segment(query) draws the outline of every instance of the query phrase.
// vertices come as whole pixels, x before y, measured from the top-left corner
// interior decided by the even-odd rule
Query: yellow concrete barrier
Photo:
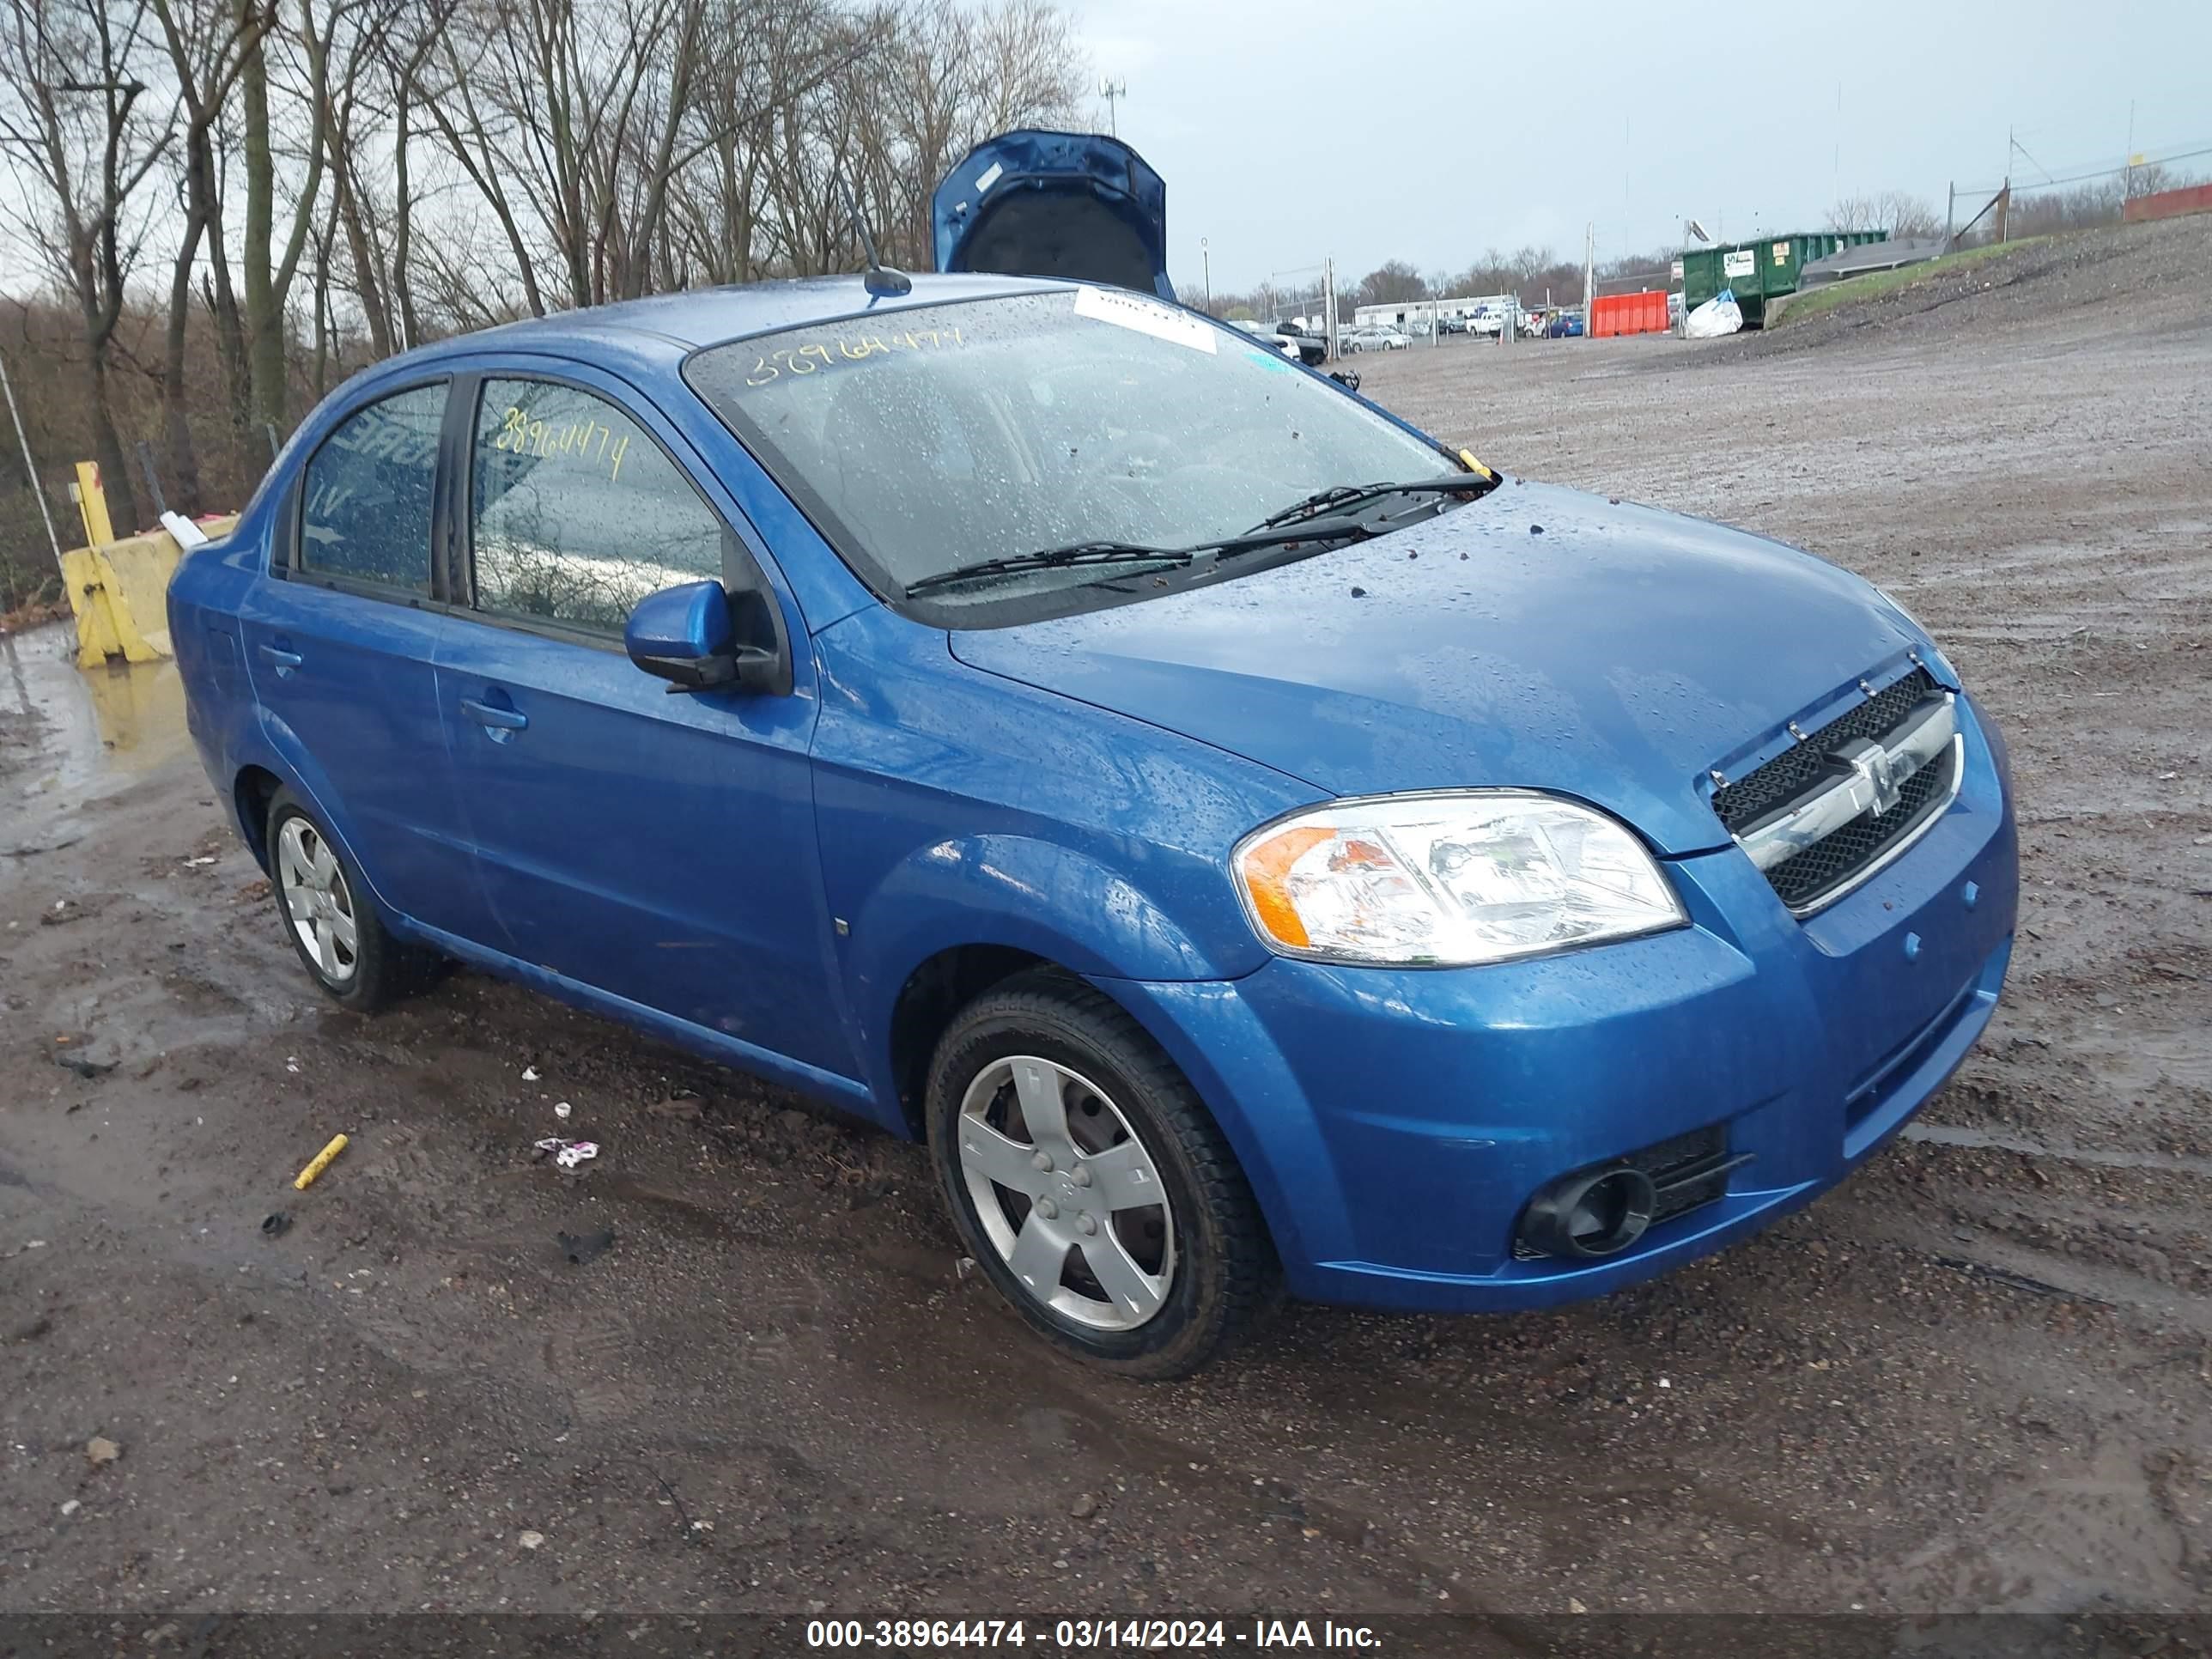
[[[63,569],[79,639],[78,665],[91,669],[117,656],[133,663],[155,661],[172,655],[166,611],[166,590],[183,550],[165,529],[70,551],[63,555]],[[228,532],[235,517],[204,522],[200,528],[211,538]]]

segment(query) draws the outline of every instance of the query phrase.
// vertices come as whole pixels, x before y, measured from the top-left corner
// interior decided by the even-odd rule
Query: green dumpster
[[[1682,254],[1685,311],[1706,302],[1724,289],[1730,290],[1742,312],[1747,328],[1762,326],[1767,300],[1796,291],[1802,264],[1846,248],[1887,240],[1889,232],[1879,229],[1788,234],[1734,245],[1686,249]]]

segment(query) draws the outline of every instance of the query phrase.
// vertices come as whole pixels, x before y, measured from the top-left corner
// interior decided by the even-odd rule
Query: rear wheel
[[[1064,975],[1025,974],[987,994],[959,1015],[938,1046],[927,1104],[933,1156],[957,1225],[983,1271],[1028,1322],[1064,1352],[1101,1368],[1145,1379],[1187,1376],[1221,1352],[1273,1300],[1280,1272],[1256,1203],[1226,1143],[1181,1074],[1128,1016],[1103,995]]]
[[[270,804],[266,830],[271,888],[288,937],[311,975],[331,999],[359,1012],[372,1012],[428,981],[436,967],[436,957],[392,938],[367,900],[357,874],[307,808],[289,789],[278,789]]]

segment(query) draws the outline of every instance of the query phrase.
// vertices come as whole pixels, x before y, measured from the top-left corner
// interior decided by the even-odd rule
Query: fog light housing
[[[1623,1164],[1577,1172],[1555,1180],[1539,1190],[1526,1208],[1519,1231],[1518,1243],[1533,1252],[1567,1260],[1595,1260],[1610,1256],[1634,1244],[1650,1226],[1658,1194],[1652,1179],[1641,1170]]]

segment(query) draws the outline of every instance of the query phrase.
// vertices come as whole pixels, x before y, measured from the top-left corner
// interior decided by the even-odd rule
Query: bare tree
[[[332,191],[328,220],[334,231],[342,230],[354,272],[354,294],[374,356],[389,356],[396,348],[393,314],[374,191],[364,189],[368,126],[380,126],[388,112],[374,100],[385,88],[386,37],[398,12],[389,0],[376,0],[346,16],[334,8],[325,52],[331,65],[325,79],[328,101],[317,123]],[[330,249],[319,250],[317,306],[326,307]],[[341,40],[338,30],[350,21],[351,34]]]
[[[478,14],[477,26],[489,31],[472,74],[454,63],[454,83],[466,104],[471,144],[458,148],[487,195],[511,222],[519,197],[550,252],[565,303],[579,306],[640,294],[646,288],[650,246],[664,217],[680,114],[690,97],[704,34],[707,0],[625,0],[580,10],[566,0],[514,0],[512,5]],[[520,225],[510,224],[510,241],[528,276],[532,310],[542,309],[543,289]]]
[[[1897,239],[1941,236],[1945,229],[1942,216],[1929,202],[1903,191],[1887,190],[1869,195],[1846,196],[1829,210],[1829,228],[1844,231],[1884,229]]]
[[[392,201],[390,283],[401,344],[412,347],[422,338],[422,315],[416,301],[411,267],[416,201],[413,170],[415,112],[423,92],[425,70],[453,12],[457,0],[434,0],[394,28],[386,47],[384,65],[392,103]]]
[[[144,226],[132,198],[174,140],[173,109],[137,77],[146,46],[144,0],[116,7],[52,3],[50,0],[8,0],[0,40],[0,145],[22,163],[15,179],[24,198],[22,222],[37,228],[37,252],[76,301],[86,348],[85,385],[97,459],[112,509],[130,528],[137,528],[138,508],[109,400],[112,349]]]
[[[212,245],[225,293],[230,289],[227,264],[222,259],[222,231],[214,137],[225,103],[245,67],[246,57],[275,21],[274,7],[240,9],[227,0],[149,0],[166,46],[184,119],[176,149],[182,206],[173,261],[161,380],[166,453],[177,509],[191,516],[204,511],[203,486],[190,416],[190,393],[185,367],[194,274],[204,238]]]
[[[1429,298],[1430,286],[1409,262],[1394,259],[1374,270],[1360,281],[1352,293],[1355,303],[1360,305],[1384,305],[1419,301]]]
[[[362,56],[374,52],[401,0],[330,0],[319,20],[316,0],[295,0],[290,26],[270,30],[250,44],[240,76],[246,195],[241,254],[246,360],[253,418],[281,430],[288,426],[288,307],[299,267],[314,234],[331,129],[339,118],[339,94],[350,81]],[[301,163],[281,249],[276,240],[279,183],[278,137],[270,100],[271,46],[282,48],[284,68],[296,78],[290,91]],[[234,0],[241,16],[258,3],[276,3],[276,0]],[[332,87],[333,59],[338,66],[341,86]]]
[[[292,404],[360,364],[442,331],[690,285],[854,269],[860,252],[843,198],[849,189],[888,258],[921,268],[932,262],[929,198],[937,182],[975,143],[1001,130],[1067,122],[1085,84],[1067,17],[1049,0],[0,0],[0,142],[33,234],[23,244],[75,298],[90,349],[82,373],[118,513],[135,515],[124,441],[147,409],[105,394],[112,367],[133,362],[157,388],[170,490],[191,511],[251,477],[263,422],[281,429]],[[164,294],[128,297],[140,249],[161,261]],[[205,412],[227,404],[232,442],[216,464]],[[117,321],[128,319],[161,343],[141,362]]]

